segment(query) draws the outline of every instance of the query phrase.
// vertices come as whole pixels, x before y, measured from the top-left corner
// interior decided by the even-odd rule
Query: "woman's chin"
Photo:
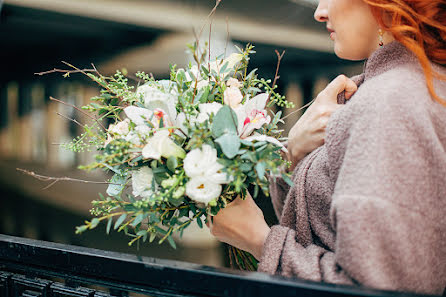
[[[364,57],[356,52],[358,51],[353,51],[354,47],[342,47],[339,43],[335,41],[334,44],[334,52],[337,57],[341,59],[354,61],[358,61],[366,59],[368,57]]]

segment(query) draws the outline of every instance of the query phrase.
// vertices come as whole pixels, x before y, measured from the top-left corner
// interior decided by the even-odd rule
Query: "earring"
[[[380,40],[379,45],[381,47],[383,47],[384,43],[384,38],[383,40],[384,31],[383,33],[382,29],[379,29],[378,31]]]

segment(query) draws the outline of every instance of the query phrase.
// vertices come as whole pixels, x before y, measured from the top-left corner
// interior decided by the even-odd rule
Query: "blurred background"
[[[75,227],[89,217],[90,201],[97,198],[99,192],[105,192],[105,186],[70,182],[60,182],[45,190],[47,184],[18,172],[15,168],[24,168],[44,175],[104,181],[107,177],[100,172],[85,174],[76,167],[91,160],[91,153],[74,154],[61,148],[59,144],[69,141],[80,134],[79,126],[63,117],[73,118],[84,124],[90,120],[71,107],[49,100],[49,95],[77,106],[85,105],[99,90],[96,85],[80,75],[63,78],[61,74],[35,75],[35,73],[58,68],[66,68],[60,61],[66,61],[80,68],[90,68],[93,62],[102,74],[111,74],[117,69],[125,68],[131,75],[139,70],[151,73],[158,79],[168,76],[169,64],[186,65],[191,59],[185,54],[186,44],[194,41],[193,29],[198,33],[215,4],[213,0],[0,0],[0,233],[36,239],[156,257],[180,260],[215,266],[228,266],[225,248],[213,239],[207,230],[193,226],[179,242],[177,250],[173,250],[168,244],[127,246],[128,238],[117,233],[106,237],[104,225],[81,236],[74,234]],[[260,76],[273,79],[277,60],[274,50],[287,50],[280,68],[279,91],[299,107],[310,101],[338,74],[354,75],[361,72],[362,64],[342,61],[333,54],[332,43],[324,24],[317,23],[312,17],[318,0],[222,0],[213,19],[211,45],[211,54],[216,55],[235,51],[234,45],[244,46],[248,42],[255,44],[257,53],[252,57],[251,68],[260,68]],[[271,225],[276,221],[268,197],[262,197],[258,201]],[[300,113],[289,117],[283,129],[287,130],[298,120]],[[208,40],[209,26],[205,26],[201,40]]]

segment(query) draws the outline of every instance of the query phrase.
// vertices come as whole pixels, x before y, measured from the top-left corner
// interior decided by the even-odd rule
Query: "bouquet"
[[[175,248],[173,233],[181,234],[194,221],[202,228],[204,222],[237,197],[245,198],[248,186],[253,185],[255,198],[261,190],[268,195],[268,175],[281,173],[286,181],[291,183],[290,177],[279,170],[286,162],[282,159],[280,150],[285,151],[278,125],[281,121],[281,111],[274,113],[266,108],[274,105],[291,108],[292,104],[276,92],[275,82],[258,77],[256,68],[248,73],[249,56],[254,53],[253,46],[249,45],[226,58],[220,57],[212,61],[206,60],[207,52],[199,53],[197,43],[188,46],[195,60],[184,69],[170,65],[170,80],[156,80],[153,76],[138,71],[139,86],[130,84],[128,79],[121,70],[111,77],[101,75],[96,69],[82,70],[70,65],[74,70],[65,72],[65,77],[74,72],[81,72],[101,86],[100,94],[92,98],[90,103],[81,109],[94,120],[93,125],[83,125],[84,132],[64,147],[76,152],[91,150],[97,151],[94,162],[79,168],[89,171],[99,169],[112,173],[106,194],[94,201],[91,213],[96,217],[77,228],[76,234],[95,228],[101,222],[105,223],[107,234],[113,229],[131,236],[130,245],[138,241],[162,243],[166,241]],[[256,269],[255,259],[247,253],[234,249],[231,257],[242,269]]]

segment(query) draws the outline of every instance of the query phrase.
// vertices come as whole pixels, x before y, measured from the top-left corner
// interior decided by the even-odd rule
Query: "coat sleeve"
[[[275,176],[269,176],[269,181],[270,187],[269,185],[270,195],[271,199],[274,210],[277,217],[280,220],[283,210],[284,202],[290,189],[290,187],[284,180],[281,176],[277,175]]]
[[[384,103],[378,101],[366,108],[357,111],[359,115],[350,127],[343,160],[336,183],[330,211],[332,225],[336,233],[335,251],[331,251],[313,244],[304,247],[296,241],[296,231],[283,226],[274,226],[267,238],[258,271],[287,276],[293,276],[310,280],[342,284],[359,284],[375,288],[442,295],[446,284],[446,220],[442,214],[446,206],[446,193],[444,179],[446,175],[446,160],[444,148],[434,128],[429,112],[420,105],[410,105],[402,99]]]

